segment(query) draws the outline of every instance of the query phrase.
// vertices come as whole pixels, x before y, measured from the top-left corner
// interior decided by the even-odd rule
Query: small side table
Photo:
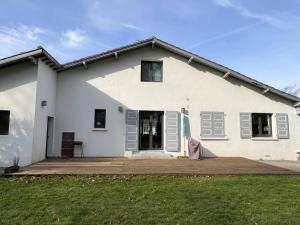
[[[73,145],[75,149],[76,145],[77,147],[78,145],[80,150],[81,156],[82,159],[84,157],[83,148],[83,142],[81,141],[73,141]]]

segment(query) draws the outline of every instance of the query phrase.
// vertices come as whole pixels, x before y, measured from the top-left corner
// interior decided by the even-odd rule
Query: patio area
[[[92,158],[48,159],[23,168],[18,172],[11,175],[48,175],[59,174],[78,175],[87,174],[91,175],[95,174],[112,175],[252,175],[293,174],[300,174],[287,169],[277,167],[240,157],[221,157],[219,158],[208,158],[200,160],[190,160],[185,158],[173,159],[139,159],[115,158]]]

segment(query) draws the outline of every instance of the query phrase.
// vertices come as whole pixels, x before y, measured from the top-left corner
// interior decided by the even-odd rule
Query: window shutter
[[[204,137],[212,137],[213,135],[213,117],[212,112],[201,112],[200,117],[201,115],[201,136]]]
[[[252,122],[251,113],[240,113],[240,134],[242,139],[252,138]]]
[[[204,137],[223,137],[225,136],[224,121],[224,113],[222,112],[201,112],[200,117],[201,115],[201,136]]]
[[[277,113],[276,116],[277,130],[277,134],[278,138],[283,139],[288,139],[289,137],[289,127],[288,114],[282,113]]]
[[[171,152],[175,152],[180,151],[180,113],[176,111],[166,111],[166,150]]]
[[[224,113],[222,112],[214,112],[212,113],[213,121],[213,137],[223,137],[225,136],[224,125]]]
[[[126,110],[126,134],[125,149],[128,151],[137,151],[138,149],[138,141],[139,115],[139,111],[135,110]]]

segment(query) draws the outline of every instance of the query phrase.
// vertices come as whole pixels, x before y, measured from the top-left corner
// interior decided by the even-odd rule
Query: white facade
[[[87,70],[83,67],[79,67],[59,73],[58,78],[56,114],[55,144],[56,154],[60,155],[61,136],[62,132],[73,131],[76,139],[84,142],[85,156],[123,156],[125,152],[125,109],[164,111],[179,111],[183,108],[188,108],[191,136],[196,139],[200,139],[200,111],[213,111],[225,113],[225,139],[200,140],[205,148],[205,156],[241,156],[253,159],[283,159],[296,160],[296,153],[300,148],[300,139],[296,137],[300,135],[300,117],[296,115],[295,109],[291,103],[275,96],[264,95],[261,91],[232,79],[224,79],[221,74],[207,67],[194,63],[190,64],[183,58],[167,51],[157,48],[143,48],[119,57],[117,60],[113,58],[90,64]],[[275,126],[274,129],[274,138],[266,139],[240,139],[239,112],[289,113],[290,139],[277,139]],[[163,82],[141,82],[141,60],[163,60]],[[107,110],[107,130],[93,130],[94,109],[103,108]],[[182,139],[182,152],[167,154],[183,155],[186,148]],[[119,105],[125,108],[123,114],[118,111]]]
[[[24,166],[45,159],[47,120],[48,116],[54,116],[55,112],[56,84],[56,78],[57,74],[43,62],[39,60],[36,65],[30,62],[24,62],[20,63],[0,69],[0,110],[10,110],[10,122],[8,135],[0,135],[0,167],[11,166],[15,157],[20,158],[19,165]],[[47,101],[47,106],[41,108],[41,101]]]
[[[45,159],[46,153],[47,125],[47,117],[54,117],[54,135],[52,148],[47,150],[48,156],[61,156],[62,132],[75,132],[75,140],[82,141],[84,145],[84,155],[92,157],[123,156],[131,155],[130,151],[125,151],[126,128],[125,115],[127,110],[174,111],[181,112],[182,107],[187,109],[190,134],[194,139],[200,140],[204,148],[204,156],[239,156],[254,159],[276,159],[297,160],[296,152],[300,152],[300,116],[296,114],[296,110],[291,101],[270,93],[265,93],[259,88],[231,77],[223,78],[223,73],[195,62],[188,63],[186,58],[157,47],[146,46],[126,53],[89,63],[87,67],[80,66],[56,72],[40,60],[36,66],[29,63],[20,63],[0,69],[0,110],[11,110],[10,129],[9,135],[5,136],[0,135],[0,166],[8,165],[14,154],[18,154],[21,159],[21,166]],[[272,122],[273,137],[257,138],[241,139],[240,116],[241,112],[260,113],[273,113]],[[217,112],[224,112],[225,130],[225,137],[219,138],[201,138],[200,113],[204,111]],[[141,60],[163,61],[163,82],[141,82]],[[275,117],[277,113],[288,114],[289,124],[289,138],[281,139],[277,137],[276,121]],[[106,109],[106,129],[94,129],[94,109]],[[187,140],[181,136],[181,147],[179,152],[169,152],[165,150],[166,139],[163,145],[163,152],[176,156],[187,155]],[[47,101],[47,105],[42,108],[41,101]]]
[[[39,59],[38,66],[37,87],[36,108],[35,115],[34,132],[33,147],[32,158],[33,162],[40,161],[45,159],[46,151],[45,153],[46,147],[47,125],[48,117],[55,117],[56,91],[57,75],[55,71],[54,71],[43,62]],[[41,106],[41,101],[46,101],[47,106]],[[49,149],[48,156],[54,155],[52,154],[53,149]],[[48,140],[52,142],[55,140]]]
[[[20,165],[27,165],[32,163],[33,128],[34,127],[35,115],[36,90],[37,86],[37,68],[30,63],[20,63],[13,66],[0,69],[0,110],[10,110],[10,116],[9,135],[0,135],[0,166],[10,166],[15,156],[20,157]]]

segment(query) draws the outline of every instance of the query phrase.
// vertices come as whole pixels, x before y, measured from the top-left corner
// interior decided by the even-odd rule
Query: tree
[[[296,84],[288,86],[287,86],[283,88],[283,91],[290,94],[297,96],[299,96],[300,98],[300,87]]]

